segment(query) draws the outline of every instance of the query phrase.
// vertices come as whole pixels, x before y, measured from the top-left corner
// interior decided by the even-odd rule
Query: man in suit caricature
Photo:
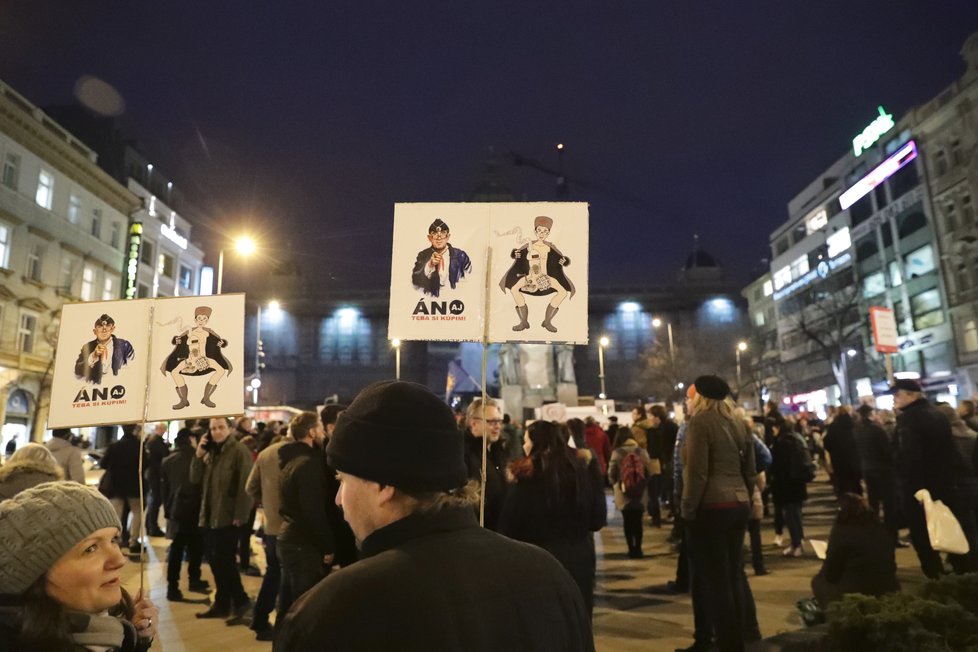
[[[453,290],[466,273],[471,273],[471,262],[466,252],[449,244],[450,233],[448,225],[440,219],[436,219],[429,227],[427,236],[431,246],[418,253],[412,272],[412,284],[427,294],[438,297],[443,287],[448,284]]]
[[[77,378],[82,379],[94,384],[101,384],[104,375],[110,371],[113,376],[117,376],[121,368],[134,358],[134,350],[130,342],[114,335],[115,323],[112,317],[103,313],[95,322],[93,332],[96,338],[83,345],[75,364],[75,374]]]

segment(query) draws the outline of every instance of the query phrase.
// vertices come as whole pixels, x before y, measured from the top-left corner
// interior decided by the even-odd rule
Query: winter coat
[[[329,496],[326,459],[322,448],[294,441],[282,447],[278,451],[281,470],[279,485],[279,511],[282,521],[277,540],[283,543],[313,546],[323,555],[335,553],[334,533],[327,512]]]
[[[46,482],[62,480],[61,469],[57,466],[53,467],[47,464],[28,459],[24,459],[8,463],[0,468],[0,500],[11,498],[20,492]]]
[[[653,463],[645,449],[641,447],[634,439],[629,438],[623,444],[612,452],[608,470],[608,476],[613,488],[615,505],[620,511],[631,510],[644,510],[648,502],[648,491],[643,491],[640,498],[631,500],[626,497],[621,486],[621,471],[620,466],[622,461],[629,453],[634,452],[638,454],[646,468],[647,477],[651,477],[653,469]]]
[[[600,426],[595,423],[590,423],[585,428],[585,439],[587,447],[593,450],[597,456],[602,476],[606,476],[608,462],[611,455],[612,449],[610,441],[606,433]]]
[[[678,432],[678,425],[672,421],[667,419],[660,422],[659,426],[652,428],[649,433],[648,447],[650,455],[658,459],[664,467],[671,463],[675,442]]]
[[[134,434],[126,434],[109,446],[100,462],[100,466],[110,477],[110,490],[107,497],[127,499],[140,497],[139,468],[140,441]]]
[[[801,502],[807,499],[807,482],[805,464],[809,457],[807,449],[800,435],[785,431],[781,431],[779,435],[775,437],[772,449],[772,458],[770,484],[776,500],[782,504],[787,504]]]
[[[822,443],[824,450],[829,454],[833,473],[833,479],[838,491],[853,491],[858,487],[861,476],[861,464],[853,432],[854,426],[852,418],[847,414],[843,413],[838,415],[829,425]]]
[[[506,452],[500,440],[489,444],[487,454],[487,464],[485,488],[485,515],[484,526],[495,531],[507,490],[507,484],[505,472],[508,461]],[[469,479],[481,480],[482,462],[482,439],[473,435],[467,430],[465,434],[465,460]]]
[[[52,454],[64,472],[64,479],[84,484],[86,483],[83,459],[81,449],[71,445],[69,441],[56,437],[52,437],[45,445]]]
[[[191,482],[190,477],[191,466],[195,457],[195,449],[188,444],[179,447],[162,461],[160,474],[164,513],[168,521],[167,536],[176,535],[178,531],[195,530],[199,524],[202,493],[200,484]]]
[[[148,482],[155,483],[159,481],[162,461],[170,454],[170,446],[161,435],[154,435],[149,438],[145,445],[144,462],[144,476]]]
[[[889,437],[883,428],[870,420],[858,418],[852,432],[860,462],[861,471],[864,477],[888,476],[893,470],[893,447]]]
[[[212,443],[213,447],[202,459],[195,455],[191,464],[190,481],[202,484],[202,501],[199,526],[213,529],[232,526],[236,520],[240,525],[247,522],[254,502],[244,489],[252,466],[252,457],[248,448],[232,437],[228,437],[220,446]]]
[[[363,560],[331,574],[298,599],[284,619],[283,626],[276,639],[275,652],[375,652],[379,650],[397,650],[401,652],[497,652],[501,650],[521,650],[573,652],[594,650],[591,626],[580,591],[564,568],[548,553],[535,546],[512,540],[479,526],[472,510],[447,508],[428,514],[412,514],[371,533],[362,544]]]
[[[822,570],[826,580],[840,589],[842,593],[859,593],[876,596],[901,590],[896,575],[895,548],[892,535],[879,523],[864,524],[835,524],[830,533],[827,551]]]
[[[91,636],[93,631],[108,631],[109,635],[103,642],[121,636],[120,645],[110,648],[100,645],[76,643],[74,649],[78,652],[145,652],[151,647],[152,641],[145,641],[137,638],[135,627],[124,619],[106,615],[96,616],[74,612],[68,612],[67,625],[71,634],[87,634]],[[19,635],[21,612],[23,608],[24,598],[20,596],[0,595],[0,649],[4,652],[39,652],[35,649],[18,644],[17,639]],[[107,628],[104,624],[111,619],[118,620],[121,624],[121,630],[115,629],[118,634],[111,633],[118,625]]]
[[[694,520],[697,512],[704,505],[719,505],[749,504],[756,480],[756,470],[751,432],[744,422],[726,417],[716,410],[705,410],[692,416],[689,421],[685,437],[685,456],[683,462],[683,490],[681,502],[681,516],[687,520]]]
[[[896,438],[899,443],[898,472],[903,488],[903,496],[910,497],[920,489],[927,488],[934,500],[942,500],[946,504],[953,502],[955,477],[953,472],[956,456],[949,422],[946,417],[925,398],[920,398],[902,409],[896,421]]]
[[[262,505],[265,521],[264,531],[266,535],[275,536],[279,534],[282,524],[282,518],[279,512],[280,508],[280,483],[281,469],[279,457],[279,450],[288,443],[293,443],[292,438],[278,442],[267,447],[259,453],[246,483],[246,491],[254,500]]]

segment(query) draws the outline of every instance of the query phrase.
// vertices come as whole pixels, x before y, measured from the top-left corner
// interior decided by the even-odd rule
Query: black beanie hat
[[[411,491],[449,491],[464,486],[468,479],[464,456],[464,440],[450,408],[427,388],[417,384],[398,381],[383,381],[371,385],[361,391],[350,405],[340,413],[326,450],[329,465],[337,470],[357,477]]]
[[[719,400],[723,400],[731,393],[729,385],[721,378],[715,375],[704,375],[697,378],[694,382],[696,392],[708,399]]]

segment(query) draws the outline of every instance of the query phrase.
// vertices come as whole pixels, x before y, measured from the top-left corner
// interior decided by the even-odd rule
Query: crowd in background
[[[818,609],[851,592],[879,595],[897,590],[895,548],[912,546],[927,577],[978,571],[978,418],[973,401],[932,405],[915,381],[897,380],[892,388],[895,411],[875,410],[871,405],[833,407],[822,419],[811,413],[783,414],[773,401],[753,417],[734,405],[724,380],[704,375],[691,384],[683,408],[672,411],[662,404],[635,406],[629,421],[570,418],[562,423],[539,420],[522,427],[491,400],[476,399],[454,417],[465,478],[481,490],[482,503],[469,508],[487,530],[542,548],[563,567],[577,588],[585,614],[593,612],[596,562],[594,535],[608,523],[607,489],[620,515],[628,559],[643,559],[644,529],[670,526],[666,540],[676,552],[676,575],[661,590],[693,595],[694,649],[736,650],[760,636],[743,551],[747,539],[754,576],[765,575],[762,524],[770,518],[774,544],[789,558],[816,553],[806,542],[804,510],[810,484],[823,469],[840,507],[812,587]],[[104,558],[102,573],[116,574],[125,561],[122,551],[138,557],[148,536],[167,538],[167,601],[186,601],[180,578],[185,563],[188,591],[210,595],[210,606],[196,616],[252,627],[258,640],[274,640],[293,604],[337,570],[359,563],[363,542],[339,505],[340,481],[326,450],[344,407],[329,404],[319,413],[305,412],[286,422],[257,423],[249,418],[186,421],[170,440],[168,424],[156,424],[141,442],[136,426],[128,425],[101,456],[98,487],[86,487],[82,451],[69,430],[55,430],[50,441],[16,446],[0,470],[0,499],[10,512],[0,534],[11,555],[36,541],[10,530],[17,518],[46,523],[46,510],[72,509],[83,513],[54,519],[80,520],[46,559],[47,592],[35,573],[22,579],[0,571],[0,627],[57,649],[90,639],[109,649],[145,649],[155,634],[156,605],[141,596],[103,590],[112,600],[96,602],[120,624],[103,637],[104,622],[91,617],[82,624],[66,621],[46,633],[24,624],[23,615],[38,609],[77,613],[79,605],[59,600],[50,587],[50,572],[79,545],[91,542]],[[915,495],[921,488],[948,505],[962,526],[971,552],[944,558],[930,546],[923,507]],[[263,577],[254,600],[243,589],[241,574]],[[266,554],[263,572],[251,559],[255,536]],[[146,504],[146,532],[141,532],[140,497]],[[215,586],[202,575],[206,560]],[[123,637],[119,647],[103,645]],[[143,453],[143,486],[138,472]]]

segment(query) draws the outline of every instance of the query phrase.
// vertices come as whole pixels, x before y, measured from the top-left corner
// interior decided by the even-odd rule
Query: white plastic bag
[[[932,548],[937,551],[958,554],[965,554],[969,552],[969,544],[959,523],[949,508],[941,500],[933,501],[928,490],[923,489],[915,492],[914,497],[923,504],[929,538]]]

